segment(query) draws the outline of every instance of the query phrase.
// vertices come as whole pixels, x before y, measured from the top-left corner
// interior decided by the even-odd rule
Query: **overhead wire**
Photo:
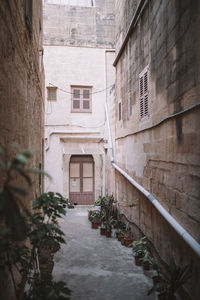
[[[112,85],[102,90],[101,90],[94,92],[88,94],[90,95],[100,93],[113,87],[114,85],[113,83]],[[60,88],[57,86],[51,83],[48,84],[50,85],[57,88],[58,89],[68,94],[72,94],[74,93],[65,90],[61,88]],[[82,94],[81,94],[79,95],[84,95]]]

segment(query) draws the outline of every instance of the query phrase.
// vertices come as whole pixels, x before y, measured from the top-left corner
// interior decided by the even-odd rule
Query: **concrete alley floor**
[[[55,264],[53,274],[55,280],[62,280],[66,282],[68,287],[72,290],[71,300],[109,300],[113,299],[118,300],[150,300],[155,299],[155,295],[147,296],[147,292],[152,286],[152,281],[149,274],[145,275],[142,267],[135,266],[132,250],[121,245],[114,236],[110,239],[100,235],[99,230],[91,229],[91,225],[87,218],[89,207],[80,207],[82,206],[67,210],[67,215],[61,222],[61,226],[66,235],[66,244],[61,247],[60,251],[55,254]]]

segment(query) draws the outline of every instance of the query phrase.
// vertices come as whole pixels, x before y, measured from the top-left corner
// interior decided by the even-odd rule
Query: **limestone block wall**
[[[34,156],[31,166],[37,168],[42,160],[43,115],[43,83],[44,75],[42,59],[42,2],[39,0],[33,1],[32,14],[32,26],[28,26],[26,17],[25,4],[26,1],[20,1],[17,5],[16,1],[2,1],[0,8],[0,33],[1,37],[0,42],[0,99],[1,97],[0,106],[0,143],[5,147],[10,148],[10,144],[14,142],[20,144],[25,149],[37,149],[38,151]],[[34,188],[27,203],[28,207],[31,198],[32,199],[41,192],[39,189],[38,176],[33,176]]]
[[[140,17],[130,36],[122,55],[116,64],[116,102],[115,111],[117,120],[115,135],[115,142],[116,163],[156,197],[160,202],[171,214],[196,240],[200,242],[200,208],[199,204],[200,188],[200,139],[199,110],[200,88],[199,76],[200,58],[199,50],[200,40],[198,32],[200,21],[199,15],[200,7],[198,1],[161,1],[155,0],[149,2]],[[157,212],[136,193],[122,177],[117,174],[115,193],[120,204],[131,219],[136,221],[153,240],[164,258],[170,250],[177,258],[183,256],[187,262],[188,256],[193,258],[197,266],[194,271],[193,283],[188,288],[194,299],[198,299],[199,292],[195,277],[199,271],[199,259],[176,237],[181,247],[174,240],[174,233],[168,224],[163,221]],[[139,75],[146,66],[149,66],[149,114],[144,118],[140,118]],[[116,12],[116,23],[123,28],[121,13]],[[119,105],[120,101],[122,106],[122,119],[119,121]],[[133,207],[129,207],[129,201],[136,201]],[[119,36],[117,43],[119,49],[121,41]],[[117,1],[117,5],[122,5],[121,1]]]
[[[44,20],[45,24],[44,39],[44,45],[62,45],[87,47],[114,48],[115,23],[114,8],[114,0],[96,0],[94,6],[89,7],[52,4],[47,1],[44,5]]]
[[[11,0],[7,1],[1,1],[0,8],[0,145],[9,150],[9,156],[12,156],[16,149],[10,147],[13,142],[17,143],[24,149],[37,149],[38,151],[34,156],[29,168],[38,168],[40,162],[43,162],[42,146],[43,130],[43,116],[44,74],[42,58],[42,36],[43,32],[42,17],[42,0],[37,0],[33,1],[32,12],[29,16],[29,22],[32,18],[32,23],[28,23],[26,12],[26,3],[29,1],[18,1]],[[0,277],[0,299],[15,300],[15,295],[14,289],[11,279]],[[32,201],[43,191],[39,184],[38,175],[33,175],[32,180],[33,184],[31,188],[27,186],[29,193],[26,199],[23,198],[25,206],[30,210]],[[16,177],[16,182],[18,186],[25,187],[25,182]],[[17,285],[20,281],[20,275],[17,272],[14,274]],[[1,176],[0,181],[0,187],[3,181]]]

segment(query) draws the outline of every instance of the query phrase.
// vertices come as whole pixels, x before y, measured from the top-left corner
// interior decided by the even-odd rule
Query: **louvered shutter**
[[[89,110],[90,108],[90,98],[91,96],[90,89],[83,89],[83,109]]]
[[[148,74],[148,68],[146,68],[144,72],[142,72],[139,78],[139,86],[140,104],[140,117],[142,118],[146,116],[148,116],[149,112],[149,91]]]
[[[144,115],[143,99],[144,94],[143,83],[143,77],[142,75],[139,79],[139,86],[140,92],[139,90],[140,98],[140,117],[142,118]]]
[[[73,99],[72,104],[73,102],[72,106],[73,104],[73,109],[80,109],[80,93],[81,93],[80,89],[76,88],[74,88],[73,91]]]

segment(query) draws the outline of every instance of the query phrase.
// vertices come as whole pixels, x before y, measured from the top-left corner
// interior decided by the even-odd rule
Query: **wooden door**
[[[73,155],[70,160],[69,173],[69,179],[70,201],[71,203],[75,203],[75,202],[80,205],[90,205],[94,204],[94,164],[93,157],[90,155],[84,155],[80,156],[76,155]]]

